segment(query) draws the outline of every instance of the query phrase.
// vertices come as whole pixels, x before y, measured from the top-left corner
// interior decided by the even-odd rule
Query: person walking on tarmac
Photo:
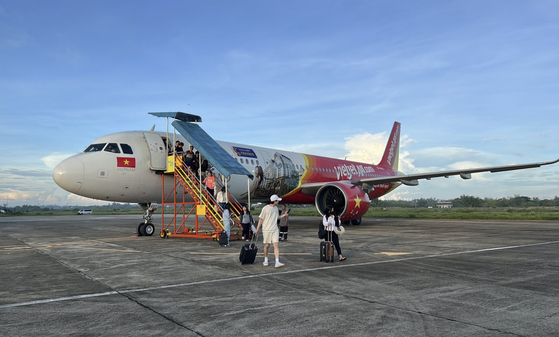
[[[335,215],[334,208],[326,208],[324,212],[323,223],[325,228],[328,232],[328,237],[331,237],[337,252],[339,256],[339,261],[343,261],[347,259],[342,254],[341,248],[339,244],[339,238],[334,228],[340,226],[340,222],[339,215]]]
[[[249,233],[251,224],[254,222],[251,214],[246,205],[243,205],[242,210],[240,214],[241,224],[243,229],[242,236],[241,240],[242,239],[249,241]]]
[[[270,198],[270,202],[268,205],[264,206],[259,217],[259,221],[255,233],[257,236],[262,226],[264,249],[264,259],[263,266],[269,266],[268,257],[268,252],[270,244],[273,244],[274,248],[275,262],[275,268],[279,268],[285,265],[279,261],[279,230],[277,224],[279,213],[277,207],[278,203],[282,200],[279,196],[274,194]]]

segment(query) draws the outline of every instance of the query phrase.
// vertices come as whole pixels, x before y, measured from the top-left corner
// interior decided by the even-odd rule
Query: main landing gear
[[[144,222],[140,223],[137,228],[137,232],[138,236],[152,236],[155,231],[155,226],[151,223],[152,218],[152,214],[157,210],[157,204],[152,206],[151,203],[141,203],[140,206],[145,212],[143,216]]]
[[[349,225],[351,223],[353,225],[360,225],[362,221],[362,218],[357,218],[359,219],[355,219],[348,221],[342,221],[342,224],[345,225]]]
[[[357,218],[359,219],[355,219],[351,220],[352,225],[360,225],[362,221],[362,218]]]

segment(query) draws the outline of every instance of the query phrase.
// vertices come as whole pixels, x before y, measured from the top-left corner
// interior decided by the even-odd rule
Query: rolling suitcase
[[[239,259],[242,264],[253,264],[255,260],[258,250],[256,244],[252,242],[252,239],[251,242],[243,245],[240,254]]]
[[[333,262],[333,245],[331,239],[331,232],[327,230],[327,233],[329,241],[322,241],[320,244],[320,261],[331,262]]]
[[[332,242],[328,241],[322,241],[320,244],[320,261],[331,262],[333,262],[333,247]]]

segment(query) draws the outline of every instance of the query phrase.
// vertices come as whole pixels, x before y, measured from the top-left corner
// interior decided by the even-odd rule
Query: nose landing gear
[[[140,206],[145,212],[143,216],[144,222],[140,223],[137,228],[137,232],[138,236],[152,236],[155,231],[155,226],[151,223],[153,211],[154,213],[157,209],[157,205],[151,205],[151,202],[146,204],[140,204]]]

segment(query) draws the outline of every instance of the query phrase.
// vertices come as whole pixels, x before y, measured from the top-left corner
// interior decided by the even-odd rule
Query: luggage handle
[[[257,234],[256,236],[253,232],[249,246],[249,250],[253,250],[253,245],[252,247],[253,241],[255,238],[255,236],[257,240]]]
[[[333,234],[332,236],[333,229],[332,231],[328,230],[329,226],[330,228],[330,223],[327,227],[326,232],[327,230],[327,238],[330,243],[332,243]]]

